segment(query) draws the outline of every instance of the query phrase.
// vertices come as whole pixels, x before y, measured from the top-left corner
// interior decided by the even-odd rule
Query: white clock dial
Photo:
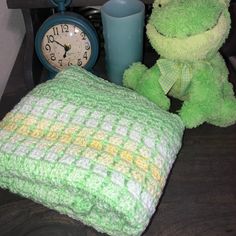
[[[61,70],[71,65],[77,65],[82,67],[86,65],[89,60],[91,56],[91,45],[89,40],[87,36],[81,29],[74,25],[70,24],[59,24],[50,28],[45,34],[42,41],[41,47],[43,54],[45,58],[51,65],[59,70]]]

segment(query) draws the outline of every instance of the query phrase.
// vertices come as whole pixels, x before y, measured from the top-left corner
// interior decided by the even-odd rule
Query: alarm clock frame
[[[38,58],[42,64],[50,73],[55,74],[59,72],[60,70],[51,65],[47,60],[44,55],[42,51],[42,41],[45,35],[52,27],[57,25],[60,24],[69,24],[74,25],[84,32],[86,35],[90,43],[91,49],[91,55],[88,61],[83,67],[84,69],[88,70],[92,70],[92,69],[96,62],[98,57],[99,51],[99,41],[98,36],[96,30],[92,24],[87,19],[76,13],[70,12],[64,12],[62,13],[57,13],[51,16],[43,22],[43,23],[38,30],[35,39],[35,50],[38,57]]]

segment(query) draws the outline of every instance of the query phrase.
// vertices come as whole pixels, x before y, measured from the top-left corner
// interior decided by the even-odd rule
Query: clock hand
[[[63,45],[57,41],[55,39],[54,42],[61,46],[65,49],[65,45]]]
[[[65,59],[67,52],[71,49],[71,45],[64,45],[65,52],[63,56]]]
[[[63,58],[66,58],[66,54],[68,50],[67,45],[63,45],[57,41],[55,40],[53,41],[59,45],[64,48],[65,52],[63,56]]]

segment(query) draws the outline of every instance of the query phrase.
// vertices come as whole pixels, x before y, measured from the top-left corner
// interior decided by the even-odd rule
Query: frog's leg
[[[202,123],[207,122],[215,125],[224,127],[235,123],[236,119],[236,101],[233,95],[232,88],[226,80],[223,85],[219,83],[217,79],[216,74],[206,70],[204,70],[193,78],[191,86],[189,90],[189,99],[185,101],[179,113],[181,117],[187,128],[191,128],[196,127]]]
[[[208,121],[210,123],[219,126],[223,127],[231,125],[235,123],[236,119],[236,99],[234,93],[233,86],[228,80],[228,69],[222,56],[218,53],[215,57],[211,62],[214,69],[214,71],[219,77],[219,94],[220,92],[219,99],[219,104],[217,104],[217,106],[216,110],[211,116]]]
[[[137,63],[133,63],[127,70],[125,70],[123,77],[123,85],[126,87],[136,90],[137,83],[142,77],[145,72],[148,68],[144,65],[139,62],[135,62]]]
[[[168,110],[170,106],[170,100],[165,94],[158,81],[158,79],[160,76],[160,72],[158,66],[154,65],[152,68],[148,69],[143,65],[140,63],[135,63],[135,64],[131,66],[128,70],[125,71],[124,76],[124,85],[133,89],[140,94],[146,97],[151,101],[158,105],[160,107],[165,110]]]
[[[222,88],[222,96],[217,107],[217,109],[215,113],[210,118],[208,122],[214,125],[221,126],[219,127],[224,127],[235,124],[236,122],[236,98],[235,98],[232,84],[227,81],[225,81]]]
[[[226,81],[225,81],[223,85],[223,92],[222,90],[224,98],[228,98],[232,99],[236,96],[234,96],[233,86],[230,82]]]

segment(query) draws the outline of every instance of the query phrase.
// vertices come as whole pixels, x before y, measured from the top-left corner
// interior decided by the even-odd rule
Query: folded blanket
[[[99,231],[114,235],[124,236],[139,235],[143,232],[155,210],[170,170],[180,148],[184,127],[179,117],[162,110],[145,98],[128,89],[111,84],[78,67],[71,67],[59,73],[56,78],[38,86],[23,99],[3,120],[0,124],[0,186],[58,211],[95,228]]]

